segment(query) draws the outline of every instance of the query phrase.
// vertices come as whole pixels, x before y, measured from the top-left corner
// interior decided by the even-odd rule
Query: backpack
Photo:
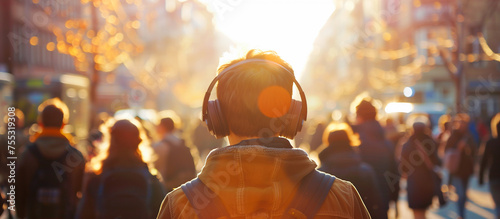
[[[71,201],[69,195],[71,189],[72,181],[68,171],[61,171],[57,167],[58,164],[66,165],[66,158],[69,152],[71,146],[68,144],[66,148],[66,152],[62,154],[59,158],[53,159],[48,159],[43,156],[34,142],[26,147],[35,157],[38,161],[39,165],[35,172],[30,184],[30,190],[29,194],[27,218],[34,218],[53,219],[68,218],[72,217],[71,211]]]
[[[146,219],[153,218],[157,215],[151,215],[151,205],[153,185],[153,177],[150,173],[147,167],[137,167],[135,168],[115,168],[103,171],[100,178],[96,202],[96,215],[98,219],[116,219],[114,218],[124,219],[128,218],[133,219]]]
[[[335,180],[334,176],[324,173],[320,171],[314,170],[303,178],[295,196],[285,211],[283,218],[297,218],[297,216],[301,215],[309,219],[314,217],[326,198]],[[224,205],[219,197],[197,178],[181,186],[181,188],[195,211],[199,219],[226,218],[230,218],[229,214],[225,208]]]

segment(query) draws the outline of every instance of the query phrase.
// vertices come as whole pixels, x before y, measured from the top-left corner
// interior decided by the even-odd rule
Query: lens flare
[[[258,106],[260,111],[266,116],[271,118],[275,118],[280,117],[284,115],[288,112],[291,102],[291,94],[287,90],[280,86],[271,86],[262,90],[258,98]]]

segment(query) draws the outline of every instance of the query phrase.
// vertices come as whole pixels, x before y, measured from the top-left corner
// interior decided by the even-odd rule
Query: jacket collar
[[[33,142],[37,141],[39,138],[43,138],[47,137],[52,138],[63,138],[67,140],[71,143],[73,143],[73,139],[71,135],[62,132],[62,129],[58,128],[56,128],[44,127],[41,132],[37,133],[35,133],[31,138],[30,136],[30,141]]]
[[[198,176],[200,180],[220,197],[226,208],[231,215],[250,215],[257,212],[271,212],[271,214],[276,214],[283,211],[287,207],[294,195],[288,191],[294,191],[304,176],[305,176],[316,168],[316,163],[310,159],[305,151],[301,149],[292,148],[290,144],[286,139],[279,138],[275,138],[262,145],[251,145],[254,141],[244,141],[236,145],[215,149],[211,151],[201,172]]]
[[[293,148],[289,141],[287,139],[278,137],[274,137],[270,138],[259,138],[244,140],[237,144],[232,146],[254,145],[258,145],[273,148]]]

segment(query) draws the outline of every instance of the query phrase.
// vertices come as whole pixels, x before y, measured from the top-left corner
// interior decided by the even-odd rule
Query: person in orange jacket
[[[300,218],[371,218],[355,187],[351,183],[316,170],[317,164],[311,160],[305,151],[293,147],[287,138],[292,139],[297,133],[306,119],[307,109],[305,95],[294,77],[293,69],[273,51],[250,50],[244,58],[234,60],[218,69],[218,74],[209,87],[203,103],[203,118],[211,132],[219,138],[228,136],[229,146],[211,151],[201,172],[198,177],[169,193],[164,199],[157,219],[178,218],[275,218],[287,217]],[[292,87],[295,82],[301,97],[301,101],[292,99]],[[209,101],[211,91],[217,82],[217,100]]]

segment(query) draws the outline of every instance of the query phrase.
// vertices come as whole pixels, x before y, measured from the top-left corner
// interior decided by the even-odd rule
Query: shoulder
[[[487,151],[483,154],[487,155],[489,152],[489,155],[493,155],[490,153],[498,152],[496,153],[500,153],[500,147],[496,147],[499,145],[500,145],[500,139],[498,138],[491,138],[486,142],[485,151]]]
[[[75,166],[84,167],[86,162],[85,158],[81,152],[76,148],[70,145],[68,147],[68,156],[66,159],[67,162]]]
[[[349,197],[351,197],[352,196],[354,192],[356,192],[354,185],[351,182],[337,178],[336,178],[329,193],[329,197],[333,195],[334,195],[335,198],[340,199],[346,199],[343,201],[347,201],[350,202]]]
[[[317,214],[317,216],[323,216],[345,218],[355,218],[360,215],[356,212],[366,212],[366,208],[362,202],[356,189],[351,182],[336,178],[330,190],[328,195]]]
[[[195,212],[181,188],[177,188],[166,195],[161,205],[157,219],[183,218],[197,218],[196,212]]]
[[[32,151],[34,147],[36,147],[37,146],[33,143],[30,143],[26,145],[26,149],[22,152],[19,158],[19,163],[32,163],[33,159],[35,159],[36,158]]]
[[[500,138],[490,138],[486,143],[486,147],[493,147],[500,143]]]
[[[75,156],[82,157],[83,159],[83,155],[80,150],[79,150],[75,147],[71,145],[68,146],[68,151],[69,153],[74,155]]]

